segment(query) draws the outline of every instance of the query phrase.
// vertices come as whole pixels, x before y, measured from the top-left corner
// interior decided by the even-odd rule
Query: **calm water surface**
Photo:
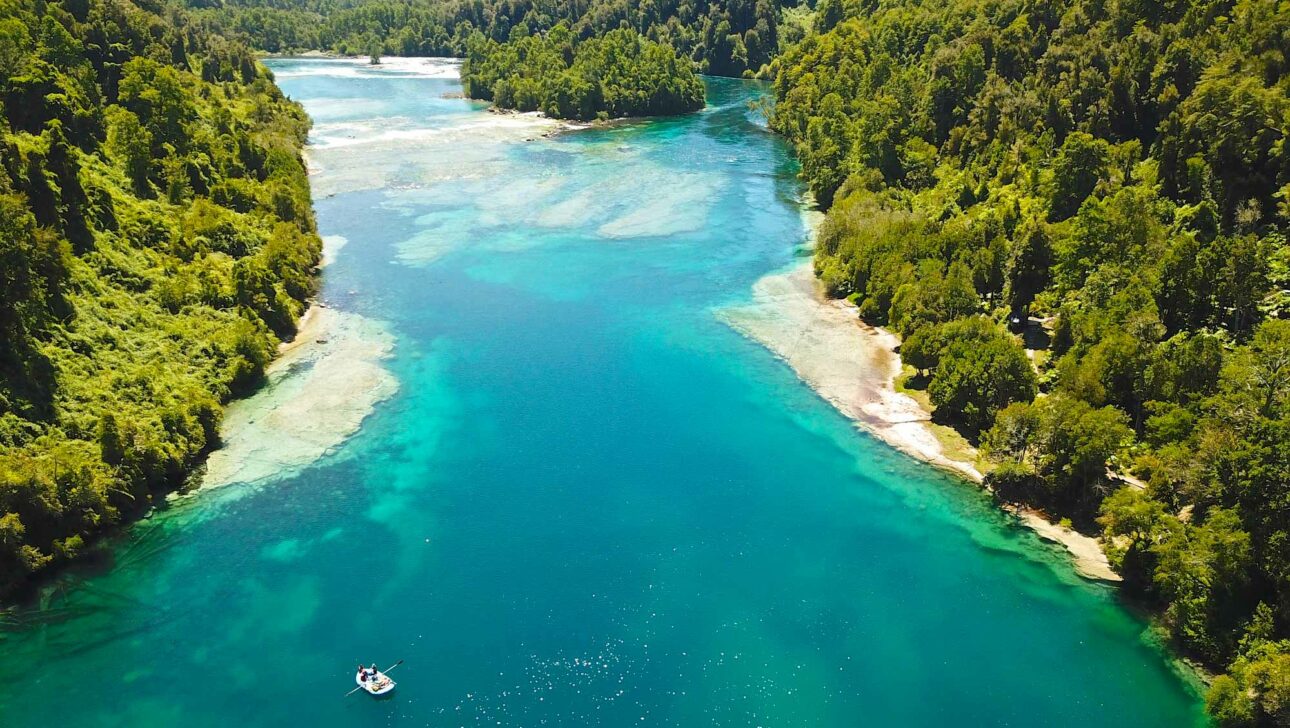
[[[910,726],[917,725],[1180,726],[1198,722],[1197,701],[1107,589],[1079,581],[1058,553],[995,512],[982,496],[858,433],[769,354],[722,325],[713,311],[746,299],[753,281],[792,262],[805,236],[791,154],[746,105],[764,90],[743,82],[709,79],[707,110],[691,116],[553,136],[535,122],[487,114],[481,105],[445,95],[460,89],[446,66],[371,68],[336,61],[276,60],[279,83],[315,117],[312,158],[319,224],[336,253],[322,280],[324,301],[382,324],[396,342],[385,366],[399,379],[399,393],[376,406],[359,433],[323,459],[267,482],[230,485],[187,499],[138,526],[113,549],[111,568],[67,577],[51,595],[17,615],[0,641],[0,722],[7,726],[448,725]],[[393,698],[347,697],[356,661],[404,661]]]

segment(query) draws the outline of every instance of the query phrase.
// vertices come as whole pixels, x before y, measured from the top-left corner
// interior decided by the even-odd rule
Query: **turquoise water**
[[[791,155],[746,106],[762,89],[740,81],[709,80],[709,109],[689,117],[544,137],[540,123],[493,115],[448,93],[459,88],[448,72],[404,67],[374,71],[353,63],[277,60],[279,83],[315,117],[312,157],[319,223],[336,259],[324,272],[322,297],[336,311],[376,321],[395,341],[384,366],[399,381],[398,393],[376,404],[359,432],[323,458],[270,479],[202,491],[136,526],[94,567],[69,576],[37,604],[18,613],[0,645],[0,708],[5,726],[448,725],[908,726],[917,725],[1177,726],[1198,723],[1197,700],[1108,589],[1078,580],[1059,553],[996,512],[981,494],[858,433],[772,356],[719,322],[714,310],[746,299],[753,281],[792,262],[805,235]],[[403,663],[393,698],[347,697],[356,660]]]

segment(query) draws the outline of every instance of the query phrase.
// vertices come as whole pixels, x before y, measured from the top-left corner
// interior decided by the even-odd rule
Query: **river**
[[[102,563],[67,574],[37,603],[16,612],[0,638],[0,722],[7,726],[450,725],[902,726],[921,725],[1170,726],[1200,724],[1199,700],[1111,588],[1077,578],[1061,553],[995,510],[983,494],[860,433],[773,356],[723,323],[719,310],[746,301],[756,280],[800,260],[806,231],[792,153],[747,103],[767,92],[752,82],[708,78],[708,108],[690,116],[561,133],[549,121],[486,112],[484,105],[462,99],[451,63],[398,60],[378,69],[349,60],[270,60],[281,86],[314,117],[310,156],[318,220],[331,260],[322,277],[325,324],[275,375],[272,388],[230,410],[227,449],[213,462],[208,487],[178,499],[113,542]],[[392,699],[347,696],[359,661],[401,664]]]

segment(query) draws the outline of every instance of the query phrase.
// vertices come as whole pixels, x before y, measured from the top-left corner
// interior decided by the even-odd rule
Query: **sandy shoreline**
[[[896,347],[900,344],[897,335],[861,322],[850,302],[825,298],[815,278],[809,257],[788,270],[767,275],[754,284],[752,303],[718,312],[721,318],[742,334],[762,344],[786,362],[802,380],[857,425],[901,451],[980,484],[984,477],[973,462],[948,455],[932,428],[930,415],[917,400],[894,389],[902,366]],[[1122,580],[1110,567],[1097,539],[1050,522],[1036,511],[1017,507],[1004,508],[1043,539],[1061,545],[1070,555],[1077,571],[1087,578],[1110,582]]]
[[[278,356],[266,371],[266,384],[249,397],[235,401],[227,407],[221,430],[222,446],[210,454],[200,488],[205,489],[240,482],[262,482],[289,475],[330,453],[357,432],[377,404],[398,391],[397,379],[384,365],[393,348],[393,339],[380,323],[353,313],[340,311],[315,302],[300,319],[296,338],[279,346]]]

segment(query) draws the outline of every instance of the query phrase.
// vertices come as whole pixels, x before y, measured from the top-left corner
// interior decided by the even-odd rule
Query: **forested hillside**
[[[48,564],[75,555],[89,538],[178,484],[216,440],[222,402],[256,384],[279,338],[290,335],[312,285],[311,273],[320,251],[300,149],[309,124],[301,109],[285,98],[245,47],[195,31],[169,12],[124,0],[0,0],[0,426],[0,594]]]
[[[497,106],[524,111],[541,111],[552,117],[584,120],[633,116],[678,114],[703,108],[704,85],[689,63],[678,58],[671,47],[650,41],[629,29],[613,30],[601,37],[576,41],[566,26],[562,23],[546,33],[529,36],[518,30],[509,42],[498,44],[479,33],[473,34],[461,73],[463,88],[469,97],[493,101]]]
[[[586,40],[626,26],[649,39],[672,47],[679,55],[692,59],[703,73],[735,77],[759,70],[777,52],[777,7],[773,0],[664,0],[644,2],[610,0],[187,0],[202,23],[228,35],[240,37],[255,47],[274,53],[312,49],[362,55],[377,53],[410,56],[465,56],[469,37],[476,29],[494,41],[505,42],[516,27],[528,34],[544,33],[563,21],[578,40]]]
[[[309,122],[247,51],[335,50],[342,53],[467,56],[462,78],[469,94],[506,106],[579,119],[688,110],[703,103],[695,71],[746,76],[767,65],[778,99],[770,123],[796,146],[804,179],[827,214],[814,263],[830,295],[852,297],[864,319],[900,333],[909,386],[925,388],[937,416],[979,445],[993,465],[987,480],[1000,498],[1031,504],[1102,536],[1127,590],[1160,612],[1168,638],[1180,652],[1224,673],[1209,690],[1209,711],[1225,726],[1290,725],[1290,52],[1290,4],[1283,0],[889,0],[857,3],[828,0],[783,11],[771,0],[629,2],[625,0],[187,0],[191,10],[140,0],[0,0],[0,592],[83,547],[85,540],[175,486],[215,441],[222,402],[257,383],[276,343],[294,330],[319,252],[300,149]]]
[[[814,33],[774,62],[775,128],[794,141],[808,185],[828,212],[816,253],[816,269],[832,295],[854,297],[863,318],[899,332],[905,361],[920,371],[908,384],[926,387],[936,415],[981,444],[996,466],[987,479],[1001,497],[1035,505],[1103,533],[1128,589],[1161,610],[1169,637],[1183,653],[1228,672],[1210,691],[1210,711],[1226,725],[1290,725],[1290,392],[1290,276],[1290,148],[1290,4],[1271,0],[1145,2],[1078,0],[901,0],[856,6],[827,0],[816,9]]]

